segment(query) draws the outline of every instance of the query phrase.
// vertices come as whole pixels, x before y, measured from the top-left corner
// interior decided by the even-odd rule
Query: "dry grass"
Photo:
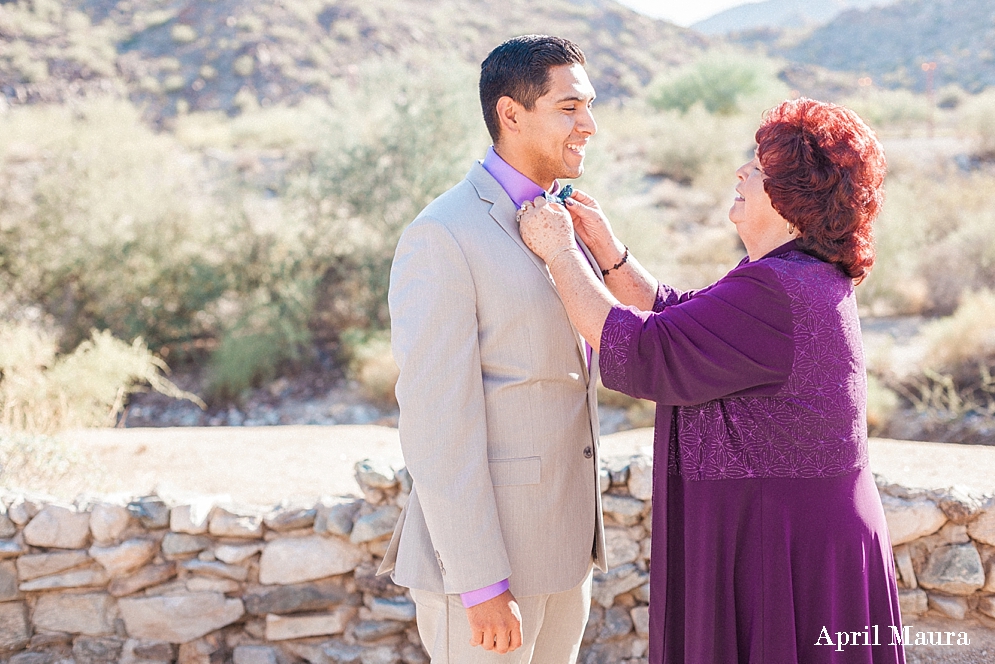
[[[995,291],[985,290],[964,294],[954,314],[931,322],[922,330],[927,343],[926,368],[941,372],[958,372],[969,366],[995,358]]]
[[[995,417],[995,294],[989,290],[965,294],[953,315],[936,319],[925,324],[919,334],[926,350],[915,368],[892,367],[880,359],[869,364],[868,422],[875,428],[886,428],[889,420],[898,415],[896,395],[921,415],[930,418],[932,422],[953,422],[969,414],[986,417]]]
[[[397,403],[395,391],[399,370],[391,353],[389,332],[366,334],[354,331],[344,336],[349,360],[349,376],[358,383],[365,397],[381,408],[393,409],[397,407]]]
[[[34,434],[52,434],[69,428],[113,425],[116,417],[123,409],[128,394],[143,389],[146,385],[171,396],[199,401],[195,396],[181,391],[163,376],[166,365],[152,354],[139,338],[130,346],[106,332],[94,332],[91,339],[80,344],[71,354],[58,355],[55,336],[29,323],[5,323],[0,326],[0,425],[6,431]]]

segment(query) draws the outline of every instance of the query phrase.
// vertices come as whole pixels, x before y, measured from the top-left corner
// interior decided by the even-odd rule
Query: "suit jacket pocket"
[[[493,486],[506,486],[539,484],[541,477],[541,456],[519,458],[499,459],[489,459],[489,468]]]

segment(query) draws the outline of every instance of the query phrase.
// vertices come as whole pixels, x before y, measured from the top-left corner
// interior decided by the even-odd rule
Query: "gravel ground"
[[[966,632],[970,645],[908,646],[905,650],[907,664],[995,664],[995,620],[986,620],[985,624],[976,620],[954,621],[928,614],[909,621],[910,631],[914,636],[915,632]],[[956,644],[958,636],[952,636],[949,641]]]

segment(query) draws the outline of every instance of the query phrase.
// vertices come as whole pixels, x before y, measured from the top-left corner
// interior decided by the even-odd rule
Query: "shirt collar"
[[[543,189],[537,184],[514,168],[495,152],[494,146],[490,146],[482,163],[483,168],[499,183],[509,196],[517,208],[526,201],[531,201],[545,193]],[[559,183],[555,180],[550,193],[556,193],[559,189]]]

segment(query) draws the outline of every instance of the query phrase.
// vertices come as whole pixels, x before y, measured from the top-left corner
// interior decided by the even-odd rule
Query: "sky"
[[[652,17],[665,19],[682,26],[688,26],[731,7],[747,3],[748,0],[617,0],[622,4]]]

